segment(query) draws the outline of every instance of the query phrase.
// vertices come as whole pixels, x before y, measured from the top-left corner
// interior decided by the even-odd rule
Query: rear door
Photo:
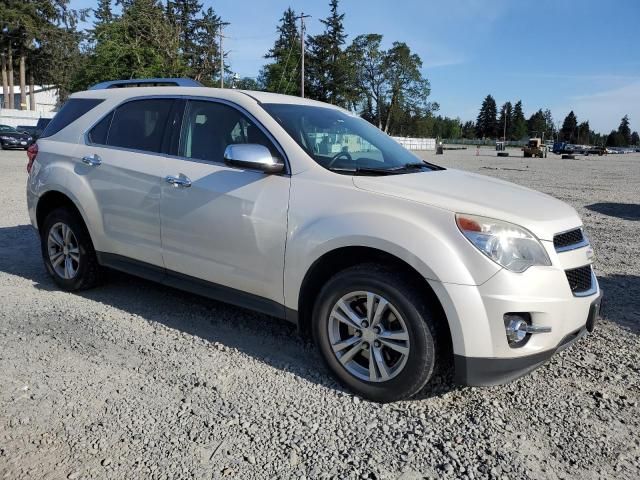
[[[81,145],[77,155],[81,161],[76,169],[77,174],[86,175],[101,211],[105,245],[108,253],[119,255],[157,266],[163,266],[160,232],[160,203],[162,180],[167,164],[163,151],[168,145],[167,138],[173,123],[175,109],[180,101],[168,98],[146,98],[126,102],[102,119],[88,132],[86,144]]]
[[[228,166],[224,162],[223,155],[227,144],[254,143],[265,145],[277,157],[284,161],[283,156],[265,130],[247,115],[234,106],[223,102],[204,100],[189,100],[185,111],[177,156],[168,158],[166,175],[189,183],[180,185],[164,183],[162,187],[161,214],[163,253],[166,269],[229,288],[226,293],[240,295],[247,293],[261,298],[250,299],[244,296],[242,302],[256,300],[252,307],[277,315],[282,313],[269,310],[283,304],[283,276],[290,178],[288,174],[267,175],[261,171]]]

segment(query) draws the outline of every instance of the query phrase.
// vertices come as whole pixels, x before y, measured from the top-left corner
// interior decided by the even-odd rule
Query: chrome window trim
[[[150,99],[167,99],[193,101],[207,101],[225,104],[237,110],[251,120],[267,137],[274,145],[282,157],[285,166],[285,170],[277,175],[282,175],[291,176],[290,162],[284,150],[280,144],[267,128],[250,113],[246,109],[235,103],[225,99],[203,96],[163,94],[165,95],[149,95],[129,97],[112,107],[109,111],[102,115],[86,129],[84,131],[82,137],[85,145],[121,151],[150,155],[161,156],[167,158],[204,163],[240,170],[245,170],[232,166],[228,165],[223,161],[219,162],[205,159],[195,159],[182,156],[136,149],[99,144],[95,144],[89,141],[89,132],[101,121],[121,106],[129,102]],[[252,171],[261,171],[252,169]]]

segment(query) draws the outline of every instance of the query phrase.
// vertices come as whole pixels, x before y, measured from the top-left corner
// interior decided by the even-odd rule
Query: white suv
[[[574,208],[546,195],[507,182],[424,163],[374,126],[347,111],[324,103],[270,93],[202,88],[182,79],[163,80],[150,87],[133,80],[139,88],[117,88],[128,82],[110,82],[71,96],[29,152],[28,207],[33,225],[39,230],[45,266],[59,287],[71,291],[95,286],[103,267],[109,267],[297,323],[301,331],[312,336],[324,360],[339,380],[362,396],[379,402],[407,398],[422,389],[439,366],[453,366],[457,382],[472,386],[505,383],[533,369],[594,327],[601,295],[591,264],[593,253]]]

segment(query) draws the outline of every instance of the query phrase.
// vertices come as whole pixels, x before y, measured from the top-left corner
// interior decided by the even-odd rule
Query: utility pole
[[[305,28],[304,19],[312,16],[310,15],[306,15],[302,11],[301,14],[295,18],[300,18],[301,42],[301,97],[304,98],[305,96],[304,86],[305,82],[305,42],[304,38],[305,32]]]
[[[506,127],[507,123],[506,108],[506,104],[504,108],[503,107],[504,124],[503,137],[503,141],[507,142],[506,141]]]
[[[223,34],[223,30],[224,26],[229,25],[229,22],[221,22],[219,25],[219,39],[220,61],[220,88],[224,88],[224,60],[223,39],[225,37]]]

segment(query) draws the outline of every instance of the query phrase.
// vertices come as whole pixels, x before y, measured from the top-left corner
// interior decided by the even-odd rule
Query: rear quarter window
[[[57,133],[97,106],[105,100],[101,99],[79,99],[71,99],[66,102],[60,110],[48,124],[42,133],[41,138],[48,137]]]

